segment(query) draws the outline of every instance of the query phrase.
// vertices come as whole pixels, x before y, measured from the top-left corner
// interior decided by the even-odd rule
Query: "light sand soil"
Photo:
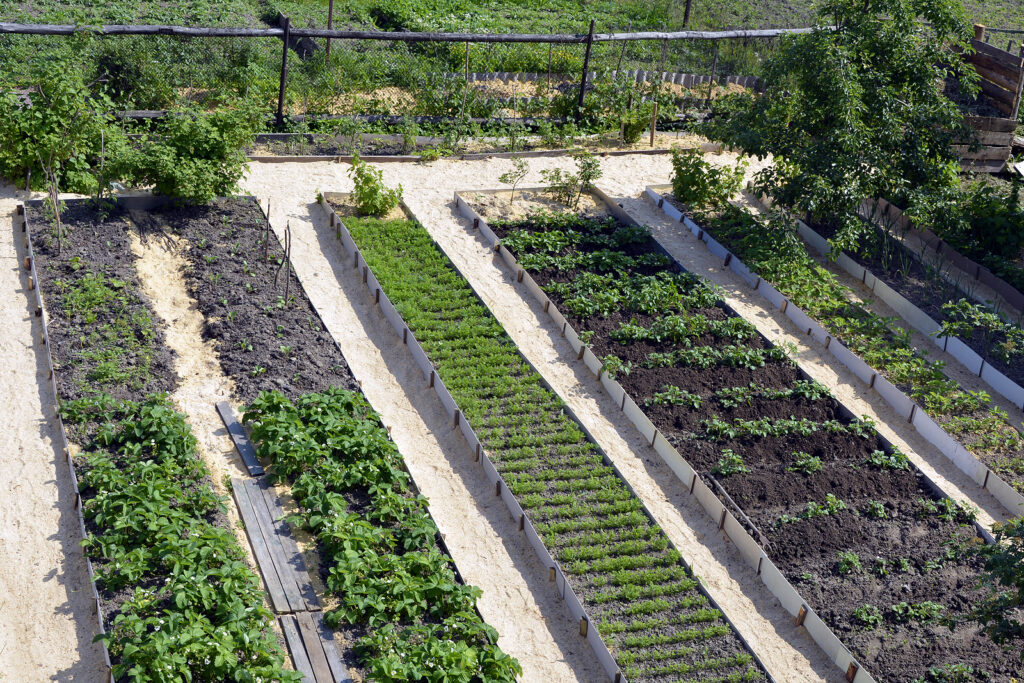
[[[709,590],[771,672],[780,681],[839,680],[834,667],[775,600],[695,500],[690,500],[676,478],[642,439],[592,375],[576,362],[574,353],[540,309],[515,288],[508,273],[496,264],[482,240],[471,235],[453,211],[453,190],[492,189],[504,186],[496,179],[512,166],[508,159],[493,159],[475,162],[440,161],[432,164],[380,164],[388,184],[403,184],[406,202],[479,292],[520,348],[577,414],[630,482]],[[289,216],[295,231],[297,220],[308,221],[310,212],[321,236],[320,245],[359,311],[371,307],[357,277],[340,262],[343,252],[313,203],[315,190],[349,192],[348,165],[318,164],[252,164],[247,189],[262,198],[271,197],[275,227],[289,218],[276,212],[290,202],[299,209]],[[671,172],[669,156],[621,156],[601,159],[604,175],[599,185],[617,196],[634,196],[647,184],[666,183]],[[383,368],[370,376],[359,374],[366,366],[356,361],[345,345],[370,345],[370,340],[359,340],[351,322],[343,334],[354,339],[339,341],[372,402],[384,412],[368,382],[393,379]],[[321,256],[304,244],[297,257],[297,268],[308,290],[330,273]],[[489,603],[485,585],[484,617],[501,631],[523,619],[506,606]],[[574,168],[570,158],[528,159],[530,172],[523,185],[541,185],[540,168]],[[384,341],[384,348],[400,347],[398,357],[406,367],[409,363],[394,332],[375,313],[369,321],[380,325],[381,333],[370,332],[369,338]],[[433,484],[419,475],[426,468],[438,468],[421,448],[405,455],[417,480],[426,490]],[[506,545],[521,543],[503,508],[496,513]],[[429,393],[421,409],[441,416],[429,423],[448,425],[438,403]],[[461,502],[440,490],[426,492],[434,505]],[[418,369],[404,369],[410,379],[402,384],[411,392],[422,381]],[[549,601],[552,591],[542,582],[535,586],[534,600]],[[484,501],[493,493],[489,486],[470,485]],[[352,306],[340,294],[332,294],[331,306]],[[471,467],[458,470],[474,481],[483,478]],[[471,480],[448,477],[447,486],[463,486]],[[451,548],[461,569],[463,548]],[[567,680],[559,677],[527,677],[523,680]],[[520,649],[506,647],[526,663]],[[319,296],[309,292],[323,314]],[[561,616],[560,606],[548,613]],[[568,642],[580,642],[572,632]],[[505,610],[501,619],[494,609]],[[460,452],[454,465],[465,458]],[[319,268],[311,260],[321,259]]]
[[[473,459],[461,432],[454,428],[406,348],[375,307],[315,200],[316,190],[348,190],[347,165],[317,164],[253,164],[244,188],[264,200],[271,198],[271,223],[280,237],[289,222],[293,233],[293,261],[297,275],[336,340],[369,401],[379,411],[420,490],[430,500],[430,510],[465,581],[484,590],[478,606],[486,622],[499,630],[499,645],[523,664],[523,681],[602,681],[605,676],[547,578],[547,568],[541,565]]]
[[[898,447],[949,496],[959,501],[977,506],[980,510],[978,521],[988,527],[993,521],[1006,519],[1007,512],[996,499],[976,484],[926,441],[877,394],[864,385],[855,375],[835,360],[823,347],[812,340],[781,312],[772,308],[763,297],[714,257],[703,243],[677,223],[668,219],[652,201],[644,197],[622,193],[619,200],[632,217],[652,227],[655,237],[687,268],[724,289],[725,301],[756,326],[760,332],[776,344],[794,344],[796,349],[795,359],[799,366],[815,379],[828,387],[838,399],[857,415],[865,415],[876,421],[878,431]]]
[[[8,184],[0,188],[0,216],[4,217],[0,241],[0,386],[4,414],[0,423],[0,681],[33,683],[39,681],[101,681],[104,669],[101,647],[91,642],[99,627],[80,544],[81,537],[74,505],[75,493],[59,440],[59,427],[53,411],[55,400],[48,377],[40,323],[34,315],[34,295],[28,289],[28,277],[21,264],[27,254],[19,219],[15,227],[15,192]]]

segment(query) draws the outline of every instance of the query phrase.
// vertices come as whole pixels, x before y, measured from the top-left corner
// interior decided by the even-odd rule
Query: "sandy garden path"
[[[431,512],[465,581],[484,590],[478,606],[486,622],[499,630],[499,646],[520,660],[524,670],[523,681],[601,681],[605,675],[547,580],[547,569],[541,565],[473,459],[461,432],[454,428],[403,344],[377,310],[347,258],[316,199],[316,190],[349,190],[344,174],[347,165],[317,164],[253,164],[244,188],[265,202],[270,198],[272,225],[280,238],[289,222],[293,232],[293,262],[297,274],[332,335],[336,338],[362,390],[389,428],[421,492],[429,499]]]
[[[0,215],[4,219],[0,236],[0,330],[0,393],[3,403],[3,418],[0,422],[0,681],[19,683],[47,681],[77,681],[88,683],[102,680],[104,668],[101,648],[91,642],[98,626],[96,609],[91,597],[85,564],[79,544],[81,537],[74,505],[75,492],[59,441],[59,428],[53,412],[55,400],[48,377],[40,323],[34,315],[34,297],[29,300],[28,277],[21,264],[27,253],[19,219],[13,218],[18,199],[9,184],[0,188]]]
[[[673,475],[608,398],[600,384],[576,363],[574,353],[538,306],[532,306],[512,285],[512,278],[496,265],[481,239],[472,236],[453,211],[453,191],[502,187],[496,178],[511,167],[510,160],[494,159],[470,162],[441,161],[430,164],[381,164],[387,184],[403,184],[406,202],[473,284],[522,350],[576,412],[636,490],[725,611],[779,681],[838,680],[834,667],[775,600],[695,501],[689,500]],[[294,232],[298,221],[313,221],[320,238],[321,254],[299,241],[309,241],[305,227],[296,234],[296,267],[307,290],[325,318],[329,318],[321,297],[313,292],[331,272],[325,262],[318,268],[311,262],[328,257],[344,290],[356,303],[345,302],[343,293],[331,294],[331,305],[374,313],[364,323],[382,352],[402,344],[369,302],[359,279],[339,262],[343,251],[314,204],[316,191],[349,191],[348,165],[318,163],[314,164],[252,164],[246,189],[262,199],[271,198],[273,224],[278,230],[289,217]],[[668,156],[625,156],[602,159],[602,188],[623,196],[635,196],[646,184],[666,182],[671,170]],[[435,484],[422,474],[444,479],[437,493],[426,491],[433,505],[456,502],[441,492],[448,487],[468,487],[486,498],[491,492],[476,468],[455,468],[465,456],[446,464],[436,461],[420,448],[414,452],[403,450],[418,483],[426,489]],[[381,397],[371,383],[394,381],[387,371],[367,376],[365,366],[346,347],[374,345],[353,322],[343,328],[346,341],[328,321],[369,398],[391,424],[387,402],[401,396],[401,387]],[[514,608],[489,602],[485,585],[483,616],[501,631],[524,621]],[[564,158],[529,159],[530,173],[522,185],[538,185],[540,168],[572,168],[572,161]],[[399,353],[402,383],[408,393],[423,397],[421,374]],[[430,394],[420,404],[429,424],[440,424],[450,430],[436,399]],[[505,545],[520,544],[519,535],[502,508],[497,515]],[[553,595],[544,582],[535,585],[534,601],[549,601]],[[464,549],[451,548],[461,569]],[[528,674],[523,680],[568,680],[560,677],[531,678]],[[547,614],[562,616],[560,604]],[[572,633],[569,642],[580,642]]]

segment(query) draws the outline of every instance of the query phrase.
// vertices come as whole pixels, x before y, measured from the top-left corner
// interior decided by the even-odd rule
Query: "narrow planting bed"
[[[926,351],[913,346],[904,332],[888,320],[869,311],[855,301],[852,292],[813,259],[787,219],[776,216],[767,218],[756,217],[732,205],[693,213],[669,195],[665,201],[670,201],[713,235],[726,248],[855,353],[918,404],[947,432],[961,443],[980,461],[1002,477],[1018,491],[1024,493],[1024,439],[1009,421],[1007,413],[993,403],[988,393],[965,390],[943,372],[943,362],[929,360]]]
[[[49,321],[48,331],[63,419],[71,442],[82,450],[73,457],[87,533],[85,550],[93,565],[114,680],[152,680],[157,671],[164,680],[297,680],[284,667],[284,655],[271,629],[272,615],[264,608],[260,580],[247,566],[244,553],[226,524],[224,503],[212,490],[209,473],[196,452],[196,442],[184,418],[162,394],[175,386],[172,358],[163,346],[161,325],[141,294],[128,237],[129,224],[120,210],[98,215],[91,203],[79,201],[63,212],[64,228],[59,245],[55,226],[37,207],[28,207],[28,219],[36,228],[33,242],[39,285],[44,290]]]
[[[384,291],[429,357],[466,421],[473,426],[492,463],[532,521],[629,681],[724,680],[755,680],[763,678],[762,671],[646,511],[641,503],[556,396],[523,358],[503,329],[434,244],[426,230],[413,221],[345,218],[345,224]]]
[[[971,512],[935,494],[903,454],[885,445],[868,422],[855,419],[820,386],[803,375],[782,349],[770,345],[752,326],[725,307],[717,293],[666,256],[645,228],[568,214],[541,213],[513,223],[491,222],[491,227],[603,363],[603,372],[613,375],[657,427],[714,488],[720,486],[744,513],[774,563],[877,680],[908,681],[973,668],[978,680],[1009,675],[1020,667],[1017,655],[1004,652],[969,626],[954,633],[940,621],[970,608],[980,565],[963,553],[967,545],[984,542],[976,535]]]
[[[363,680],[428,680],[442,672],[450,682],[513,681],[520,665],[495,645],[497,633],[483,621],[475,607],[480,589],[465,585],[444,546],[424,498],[419,495],[399,452],[377,416],[360,392],[346,361],[299,282],[286,263],[286,255],[258,205],[252,199],[222,199],[207,207],[164,208],[150,214],[150,229],[172,231],[184,239],[183,251],[190,267],[184,275],[205,319],[204,334],[215,341],[222,370],[234,381],[239,398],[250,404],[244,415],[270,477],[287,484],[300,509],[288,521],[312,533],[327,594],[325,622],[337,629],[346,665]]]

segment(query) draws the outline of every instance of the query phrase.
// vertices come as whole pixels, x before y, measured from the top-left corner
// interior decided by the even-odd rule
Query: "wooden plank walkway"
[[[223,401],[216,404],[217,410],[234,444],[251,476],[259,476],[264,474],[264,470],[257,457],[255,449],[229,403]]]
[[[287,524],[283,519],[284,509],[265,477],[250,479],[232,478],[231,483],[234,496],[275,613],[296,669],[304,674],[306,683],[353,683],[339,655],[332,633],[323,622],[322,607],[310,581],[307,566]]]

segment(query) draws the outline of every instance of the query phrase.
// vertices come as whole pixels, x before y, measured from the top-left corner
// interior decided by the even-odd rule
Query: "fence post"
[[[592,45],[594,36],[595,21],[591,18],[589,29],[589,34],[587,39],[586,48],[581,81],[575,117],[577,122],[581,119],[590,61]]]
[[[327,21],[327,30],[333,30],[333,0],[329,0],[328,16]],[[329,64],[331,49],[331,38],[327,36],[325,54],[326,54],[325,61]]]
[[[981,24],[974,24],[975,39],[981,42],[985,42],[986,27]]]
[[[710,103],[712,97],[715,77],[716,73],[719,54],[719,45],[717,40],[714,45],[714,53],[708,92],[708,102]]]
[[[622,41],[622,46],[617,64],[616,70],[617,74],[621,70],[621,66],[628,41]],[[632,29],[632,23],[629,19],[627,26],[626,32],[629,33]]]
[[[1015,100],[1011,115],[1014,120],[1017,118],[1019,111],[1022,94],[1024,90],[1024,43],[1021,43],[1019,51],[1019,56],[1021,60],[1021,69],[1018,81]]]
[[[684,29],[688,27],[691,14],[692,4],[692,0],[686,0],[683,23],[682,25]]]
[[[278,107],[276,117],[276,124],[279,129],[283,127],[284,116],[283,111],[287,76],[288,64],[288,57],[290,34],[290,18],[285,15],[283,25],[284,34],[283,37],[283,51],[280,83]]]

